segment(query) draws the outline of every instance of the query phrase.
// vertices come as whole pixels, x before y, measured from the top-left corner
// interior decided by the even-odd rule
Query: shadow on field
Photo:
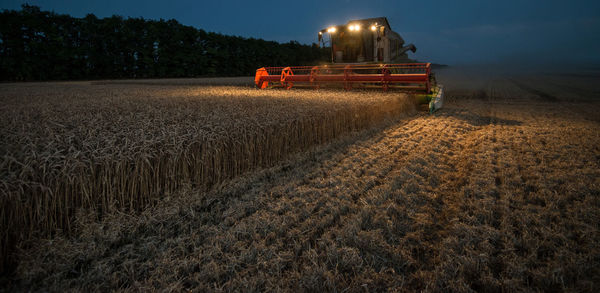
[[[522,125],[522,121],[508,119],[504,119],[489,115],[484,116],[474,113],[470,111],[459,109],[446,109],[446,110],[438,114],[439,116],[452,117],[462,120],[468,123],[473,126],[499,125],[511,126],[515,126]]]
[[[523,90],[539,97],[543,100],[546,101],[551,102],[555,102],[559,101],[559,98],[546,92],[539,89],[534,88],[526,84],[522,83],[515,79],[511,79],[511,80],[515,85]]]

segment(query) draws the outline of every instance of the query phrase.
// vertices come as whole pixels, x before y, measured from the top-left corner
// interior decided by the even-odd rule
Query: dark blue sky
[[[479,0],[435,1],[431,0],[393,1],[376,0],[358,1],[352,0],[318,1],[309,0],[287,1],[256,0],[252,1],[226,0],[199,1],[187,0],[158,1],[154,0],[27,0],[0,0],[0,9],[19,9],[24,2],[46,9],[83,18],[88,12],[100,17],[116,15],[154,19],[175,19],[183,24],[225,34],[259,38],[284,42],[296,40],[302,43],[317,42],[317,31],[330,25],[346,23],[350,19],[386,16],[395,32],[400,33],[407,42],[414,43],[418,48],[417,53],[411,56],[423,61],[453,64],[524,62],[533,64],[600,62],[600,1],[510,0],[487,1]]]

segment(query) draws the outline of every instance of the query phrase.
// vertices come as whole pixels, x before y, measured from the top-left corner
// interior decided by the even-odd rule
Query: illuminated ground
[[[81,235],[40,242],[34,248],[23,252],[24,259],[15,278],[19,289],[60,291],[70,288],[84,291],[122,289],[136,290],[159,289],[213,291],[366,291],[404,290],[447,291],[509,291],[528,290],[551,291],[595,291],[600,285],[600,92],[593,82],[598,76],[574,76],[542,75],[513,78],[448,73],[440,76],[449,91],[446,108],[432,116],[420,114],[381,128],[359,133],[293,158],[273,168],[253,173],[222,185],[207,193],[186,189],[137,216],[122,214],[112,215],[100,223],[83,223]]]

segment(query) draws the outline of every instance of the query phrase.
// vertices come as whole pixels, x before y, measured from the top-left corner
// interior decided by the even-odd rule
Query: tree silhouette
[[[256,68],[268,66],[308,65],[328,61],[328,52],[315,44],[305,45],[292,41],[283,44],[259,39],[222,35],[183,25],[174,20],[146,20],[142,18],[126,18],[115,16],[100,19],[92,14],[79,18],[43,11],[38,7],[25,4],[19,11],[3,10],[0,14],[0,81],[58,80],[117,78],[143,78],[253,75]]]

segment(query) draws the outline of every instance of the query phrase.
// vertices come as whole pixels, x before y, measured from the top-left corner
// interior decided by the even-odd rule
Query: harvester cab
[[[323,29],[318,32],[319,45],[331,48],[331,64],[308,66],[265,67],[257,69],[255,77],[255,85],[261,89],[280,86],[290,90],[293,86],[306,86],[314,88],[327,87],[342,87],[347,90],[354,88],[380,87],[385,91],[392,89],[414,93],[417,100],[428,105],[431,113],[441,108],[443,101],[443,88],[435,82],[430,63],[418,63],[408,58],[408,51],[416,52],[416,47],[412,44],[404,45],[404,41],[400,35],[392,30],[386,17],[351,20],[347,24],[333,26]]]

